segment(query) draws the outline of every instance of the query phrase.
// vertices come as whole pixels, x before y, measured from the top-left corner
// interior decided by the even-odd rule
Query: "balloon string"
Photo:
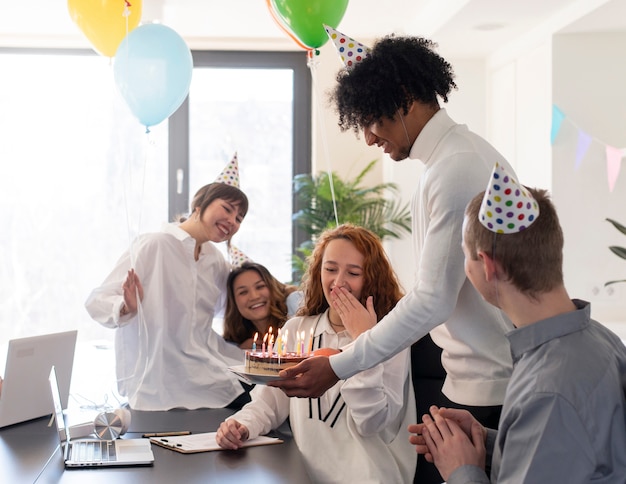
[[[289,36],[297,45],[308,51],[312,50],[308,46],[304,45],[298,38],[289,31],[279,19],[271,5],[271,0],[266,0],[266,5],[273,19],[279,28]]]
[[[143,384],[147,373],[148,363],[148,348],[141,344],[143,340],[146,346],[149,344],[147,338],[143,339],[142,335],[147,333],[147,326],[144,314],[142,302],[140,298],[138,289],[136,286],[136,292],[137,308],[139,353],[138,351],[134,374],[133,376],[137,374],[137,367],[143,359],[143,367],[140,380],[136,384],[134,390],[135,394]],[[141,182],[139,208],[137,219],[137,235],[141,234],[141,222],[144,203],[145,187],[148,159],[154,157],[151,156],[154,144],[151,134],[146,134],[144,141],[144,145],[143,170],[141,178]],[[135,263],[132,263],[132,267],[135,268]]]
[[[133,270],[136,266],[136,256],[134,248],[134,244],[141,232],[141,227],[142,211],[144,203],[145,185],[148,159],[152,157],[147,153],[154,145],[151,135],[147,135],[144,139],[143,160],[143,166],[140,185],[137,218],[137,236],[133,237],[132,231],[129,201],[129,194],[132,190],[133,186],[133,171],[131,165],[132,157],[128,157],[126,165],[128,173],[128,185],[124,191],[124,198],[126,211],[128,238],[129,236],[129,249],[130,265]],[[148,359],[148,343],[147,338],[144,342],[143,334],[147,334],[147,326],[141,299],[137,286],[135,295],[137,303],[137,331],[138,351],[134,358],[136,362],[132,374],[122,378],[117,378],[118,383],[134,379],[140,374],[140,378],[136,381],[133,388],[126,388],[127,397],[134,396],[145,380],[149,364]],[[138,368],[143,360],[143,369]]]
[[[323,147],[324,155],[326,160],[334,214],[336,225],[339,226],[339,222],[333,178],[333,174],[326,133],[326,128],[324,110],[321,102],[322,94],[317,81],[317,67],[318,63],[311,54],[307,64],[311,72],[313,88],[316,99],[318,105],[317,109],[320,126],[320,131]]]

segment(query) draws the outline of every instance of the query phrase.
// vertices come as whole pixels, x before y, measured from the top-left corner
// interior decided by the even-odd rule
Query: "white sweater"
[[[359,337],[351,348],[330,358],[333,369],[340,378],[346,378],[381,362],[409,346],[430,332],[434,342],[443,349],[442,362],[447,374],[442,392],[451,400],[460,404],[476,406],[501,405],[512,369],[509,345],[504,334],[513,329],[512,324],[498,309],[485,302],[466,277],[464,271],[464,257],[461,246],[463,217],[466,205],[475,195],[486,189],[491,172],[496,161],[505,166],[510,174],[515,172],[499,153],[483,139],[468,130],[466,126],[456,124],[442,108],[426,125],[414,143],[409,158],[422,160],[426,167],[418,182],[411,204],[413,241],[418,260],[416,283],[410,292],[373,328]]]
[[[334,385],[320,399],[288,398],[281,389],[258,385],[251,391],[252,401],[232,417],[248,427],[250,439],[276,428],[289,416],[294,438],[302,454],[312,481],[318,483],[345,482],[402,484],[412,482],[417,460],[414,447],[409,443],[408,425],[417,421],[413,391],[409,371],[410,356],[407,349],[381,364]],[[352,342],[347,330],[337,334],[331,329],[326,312],[321,315],[293,318],[286,323],[289,339],[288,348],[295,348],[295,333],[302,331],[308,336],[314,327],[314,347],[344,348]]]

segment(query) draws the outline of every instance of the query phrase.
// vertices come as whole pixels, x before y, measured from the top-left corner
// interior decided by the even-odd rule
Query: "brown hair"
[[[518,233],[508,234],[497,234],[489,230],[479,222],[479,213],[484,191],[477,195],[470,201],[465,210],[464,243],[471,258],[476,261],[480,250],[499,263],[510,282],[520,291],[534,297],[538,294],[549,291],[563,284],[562,255],[564,241],[556,210],[546,190],[526,187],[539,204],[539,215],[531,225]]]
[[[332,240],[343,239],[350,241],[364,257],[363,268],[364,284],[361,292],[362,298],[361,302],[364,306],[368,296],[373,296],[373,301],[376,313],[379,320],[391,310],[402,296],[402,290],[396,275],[389,261],[379,238],[372,232],[365,228],[351,224],[343,224],[333,229],[329,229],[321,234],[311,255],[308,259],[308,267],[302,282],[304,293],[304,299],[301,307],[298,311],[297,315],[315,315],[324,312],[329,306],[320,283],[323,256],[327,246]]]
[[[284,284],[276,279],[262,264],[246,261],[240,267],[233,269],[227,280],[227,302],[224,320],[223,336],[226,340],[239,344],[252,337],[257,330],[252,322],[242,316],[237,307],[234,292],[235,279],[240,275],[248,271],[256,271],[268,287],[270,294],[270,305],[269,324],[276,329],[281,327],[287,321],[287,308],[286,299],[288,295],[298,289],[294,286]]]
[[[219,182],[214,182],[201,187],[194,196],[191,205],[191,215],[198,208],[200,208],[200,217],[209,205],[216,199],[222,199],[232,203],[238,206],[239,213],[242,218],[246,216],[248,209],[248,199],[244,192],[234,186]],[[183,222],[189,217],[183,215],[175,218],[179,222]]]

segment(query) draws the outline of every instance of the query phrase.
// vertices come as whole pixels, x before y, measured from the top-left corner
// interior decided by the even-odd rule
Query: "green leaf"
[[[294,176],[293,185],[300,209],[293,215],[293,220],[300,229],[311,236],[311,240],[301,244],[293,258],[293,267],[301,274],[306,264],[306,256],[311,253],[312,242],[325,230],[336,226],[335,213],[336,206],[338,223],[351,223],[368,228],[383,240],[390,238],[397,239],[411,232],[411,217],[408,203],[401,204],[398,185],[391,183],[382,183],[372,186],[361,186],[362,181],[379,160],[372,160],[354,179],[343,179],[337,173],[301,174]]]
[[[626,280],[612,280],[614,281],[609,281],[604,284],[605,287],[616,283],[621,283],[626,282]]]
[[[609,222],[618,230],[623,234],[626,235],[626,227],[618,222],[612,219],[608,218],[604,219]]]
[[[609,246],[609,249],[615,254],[619,257],[623,259],[626,259],[626,249],[625,247],[615,246]]]

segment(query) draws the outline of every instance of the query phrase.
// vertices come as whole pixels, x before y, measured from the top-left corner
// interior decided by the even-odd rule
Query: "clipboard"
[[[219,446],[216,441],[216,432],[209,432],[180,436],[154,437],[150,438],[151,443],[181,453],[196,453],[223,450],[228,450]],[[241,447],[247,447],[278,444],[285,442],[278,438],[263,436],[259,436],[255,438],[245,441]]]

